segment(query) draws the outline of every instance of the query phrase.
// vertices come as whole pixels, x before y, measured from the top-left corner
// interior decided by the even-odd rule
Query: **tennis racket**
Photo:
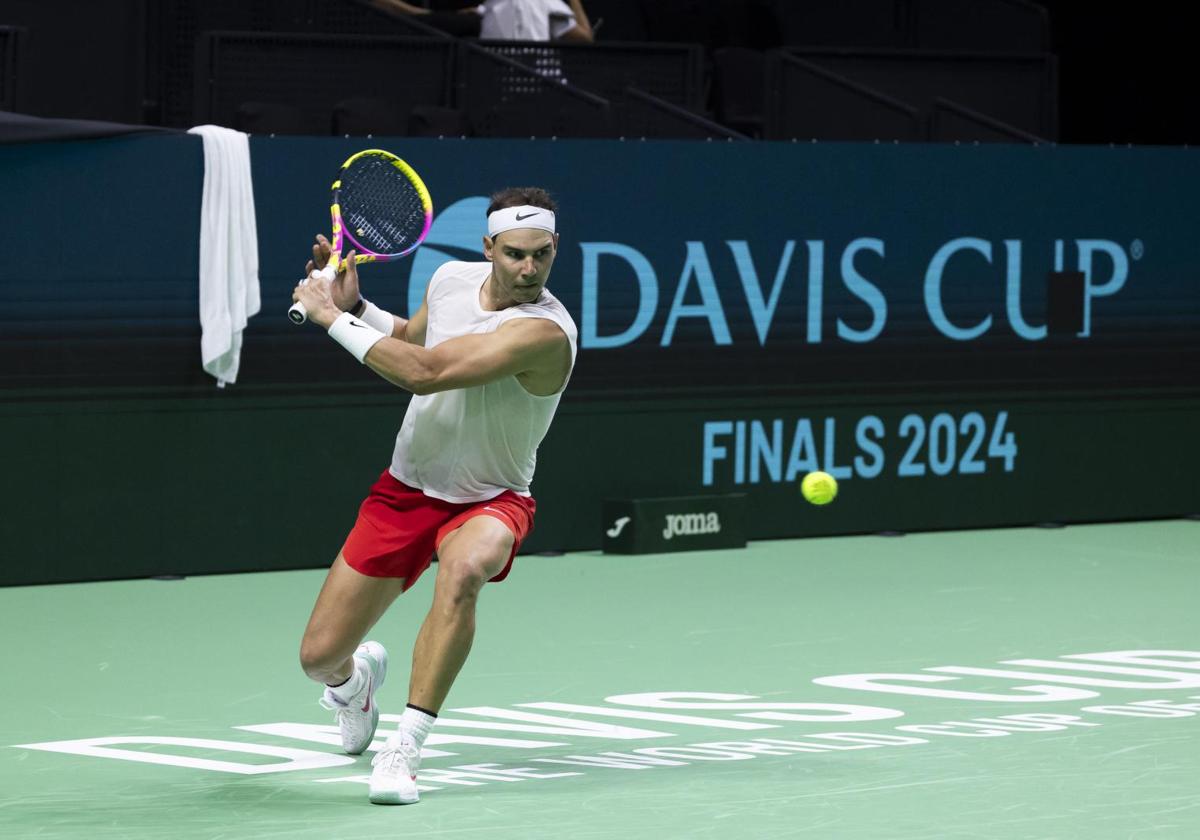
[[[384,150],[370,149],[358,152],[345,161],[332,185],[331,219],[333,236],[331,249],[334,256],[342,252],[346,240],[356,252],[355,264],[391,261],[407,255],[417,248],[429,232],[433,214],[432,199],[422,179],[404,160]],[[288,311],[288,317],[295,325],[303,324],[307,319],[307,311],[301,302],[295,302]],[[319,273],[332,282],[345,262],[332,259]]]

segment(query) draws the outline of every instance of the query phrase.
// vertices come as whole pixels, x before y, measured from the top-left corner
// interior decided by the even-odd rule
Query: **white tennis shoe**
[[[416,804],[419,799],[416,777],[420,762],[420,748],[404,737],[395,747],[390,743],[378,752],[372,762],[373,767],[370,779],[369,799],[373,804],[392,805]]]
[[[355,756],[363,753],[373,740],[379,722],[379,711],[375,701],[375,694],[385,680],[387,669],[387,652],[379,642],[369,641],[359,646],[354,655],[355,668],[365,670],[366,678],[362,688],[353,697],[343,700],[327,687],[319,702],[325,708],[334,712],[339,726],[344,752]]]

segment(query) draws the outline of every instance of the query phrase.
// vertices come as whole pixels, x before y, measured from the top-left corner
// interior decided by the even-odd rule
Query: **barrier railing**
[[[962,141],[1043,143],[1047,140],[949,100],[939,97],[934,102],[929,121],[928,139],[937,142]]]
[[[924,139],[924,127],[919,108],[787,52],[778,51],[771,54],[768,61],[768,89],[765,131],[766,139],[864,140],[913,141]]]
[[[25,30],[19,27],[0,26],[0,110],[15,111],[17,103],[17,92],[20,49]]]
[[[202,35],[196,53],[194,123],[210,122],[239,128],[238,108],[249,102],[281,105],[290,110],[295,129],[286,133],[331,134],[332,113],[337,103],[348,97],[372,97],[403,112],[417,105],[450,105],[455,53],[451,43],[423,38],[213,32]]]
[[[788,48],[787,53],[928,113],[938,97],[948,99],[1029,133],[1052,140],[1058,138],[1057,97],[1057,63],[1053,54],[1023,54],[937,50],[808,48]]]

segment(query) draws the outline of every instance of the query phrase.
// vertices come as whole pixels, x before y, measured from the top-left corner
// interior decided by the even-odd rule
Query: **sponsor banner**
[[[312,328],[296,329],[283,317],[315,233],[328,230],[328,184],[340,161],[368,143],[397,151],[419,171],[431,189],[436,213],[429,238],[408,260],[362,268],[365,295],[402,316],[420,302],[430,274],[443,260],[479,260],[489,191],[514,184],[544,185],[559,199],[560,247],[550,284],[580,326],[578,365],[538,460],[539,521],[525,551],[595,549],[601,500],[745,492],[748,538],[1175,516],[1200,511],[1193,465],[1200,461],[1200,239],[1197,235],[1200,153],[1193,149],[836,144],[295,138],[251,138],[263,308],[246,330],[237,388],[217,391],[200,368],[197,279],[203,158],[198,137],[153,137],[0,147],[0,186],[23,218],[55,218],[57,225],[27,229],[26,251],[56,255],[39,268],[38,284],[9,275],[0,341],[0,423],[10,481],[1,536],[14,553],[59,558],[0,572],[0,584],[324,565],[346,535],[336,515],[303,531],[287,527],[285,512],[300,508],[319,484],[329,510],[352,511],[387,458],[408,399]],[[816,467],[842,482],[839,500],[819,511],[800,501],[795,481]],[[332,439],[352,428],[361,446],[322,449],[300,460],[285,428],[306,428],[314,439]],[[94,257],[133,230],[154,246],[152,258],[96,263]],[[171,527],[175,552],[162,554],[160,529],[114,530],[107,525],[130,509]],[[107,184],[122,184],[122,213],[112,213]],[[174,452],[187,469],[164,472],[161,452]],[[1130,469],[1144,479],[1133,493],[1117,486]],[[73,511],[75,528],[60,528],[61,510]],[[241,492],[229,494],[231,463]],[[64,470],[87,480],[63,485]]]
[[[399,152],[420,172],[432,192],[435,214],[429,237],[410,259],[362,269],[363,289],[373,300],[403,316],[418,307],[432,271],[445,260],[479,260],[489,192],[515,183],[544,185],[559,199],[560,248],[549,286],[578,322],[581,350],[572,395],[763,392],[800,388],[809,394],[909,389],[1196,385],[1188,371],[1200,368],[1200,241],[1193,233],[1200,219],[1190,196],[1200,190],[1200,154],[1191,149],[912,145],[377,139],[368,142]],[[7,147],[0,152],[0,182],[28,217],[53,215],[75,234],[74,247],[46,267],[34,294],[13,285],[0,388],[55,386],[195,387],[197,261],[201,163],[199,140],[168,137]],[[263,307],[247,331],[239,389],[305,382],[312,387],[374,384],[371,373],[340,364],[317,330],[296,330],[279,314],[304,266],[312,234],[328,229],[328,183],[337,166],[363,139],[255,137],[251,140]],[[132,226],[156,244],[155,259],[106,271],[87,258]],[[131,185],[130,215],[110,213],[95,179]],[[30,250],[60,253],[53,231],[32,230]],[[40,349],[48,331],[66,348],[58,352],[19,352]],[[62,171],[92,175],[63,182]]]
[[[721,495],[647,499],[607,500],[602,505],[602,546],[606,553],[629,554],[658,553],[705,549],[740,548],[746,546],[745,494],[726,494]]]
[[[564,410],[539,453],[539,473],[533,489],[539,501],[538,547],[571,547],[600,534],[613,526],[617,515],[605,515],[596,529],[601,499],[746,494],[746,533],[749,540],[886,531],[913,532],[927,530],[1162,517],[1200,511],[1200,484],[1193,473],[1200,458],[1200,400],[1068,399],[1032,394],[999,402],[946,397],[923,403],[864,398],[862,402],[824,406],[792,400],[664,401],[649,409],[591,414],[592,403]],[[827,471],[840,482],[837,500],[820,508],[805,502],[798,487],[806,472]],[[1136,475],[1154,477],[1139,483],[1137,493],[1120,492],[1123,465],[1134,465]]]
[[[400,313],[416,310],[433,269],[448,259],[478,260],[490,190],[515,183],[545,185],[559,198],[560,247],[549,287],[567,306],[579,325],[580,362],[571,389],[576,396],[634,390],[660,397],[683,391],[723,394],[801,388],[808,394],[915,388],[1125,387],[1188,383],[1185,360],[1200,364],[1200,295],[1191,281],[1200,271],[1200,243],[1190,233],[1200,219],[1186,197],[1188,183],[1200,189],[1200,155],[1190,150],[791,144],[715,144],[685,143],[400,141],[406,155],[430,185],[436,206],[430,235],[411,262],[364,271],[364,282]],[[284,219],[307,206],[296,186],[264,171],[263,189],[288,198],[288,206],[272,206]],[[317,165],[314,147],[277,139],[257,141],[270,156],[293,150]],[[502,178],[473,165],[479,157],[504,162]]]

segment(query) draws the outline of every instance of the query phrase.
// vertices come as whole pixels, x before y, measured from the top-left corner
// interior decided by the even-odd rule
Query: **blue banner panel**
[[[1181,149],[1136,149],[616,142],[396,141],[389,143],[424,174],[438,214],[429,239],[410,264],[364,270],[365,287],[405,313],[419,303],[427,277],[445,259],[478,259],[488,192],[512,184],[543,184],[560,199],[561,244],[550,287],[568,305],[580,328],[582,357],[572,390],[612,394],[682,388],[756,393],[773,388],[835,393],[866,388],[1121,387],[1192,384],[1200,352],[1200,242],[1192,233],[1199,218],[1200,155]],[[318,184],[334,156],[303,141],[275,139],[255,142],[262,234],[269,267],[290,248],[297,266],[304,257],[301,217],[320,230]],[[1064,337],[1047,331],[1047,285],[1050,272],[1082,272],[1075,305],[1081,328]],[[263,160],[288,163],[264,173]]]
[[[362,271],[366,293],[403,314],[418,303],[432,270],[445,259],[479,259],[487,194],[512,184],[543,184],[559,198],[562,239],[550,286],[578,320],[582,354],[572,392],[663,394],[664,390],[858,392],[865,388],[1142,387],[1194,384],[1200,350],[1199,156],[1191,150],[989,146],[975,147],[569,141],[373,140],[410,160],[430,186],[437,215],[428,241],[409,261]],[[177,386],[204,381],[195,374],[195,276],[201,160],[197,138],[146,138],[0,149],[10,220],[42,262],[36,289],[9,273],[3,340],[47,351],[3,358],[0,387],[89,384]],[[341,159],[369,141],[255,137],[253,151],[265,310],[249,329],[242,378],[247,386],[311,381],[334,372],[313,331],[295,331],[276,314],[303,268],[310,236],[327,228],[327,184]],[[1064,336],[1047,330],[1047,277],[1052,271],[1083,274],[1074,302],[1079,328]],[[73,347],[44,347],[46,318]],[[143,346],[151,335],[158,343],[151,359]],[[298,370],[297,356],[318,366]]]

